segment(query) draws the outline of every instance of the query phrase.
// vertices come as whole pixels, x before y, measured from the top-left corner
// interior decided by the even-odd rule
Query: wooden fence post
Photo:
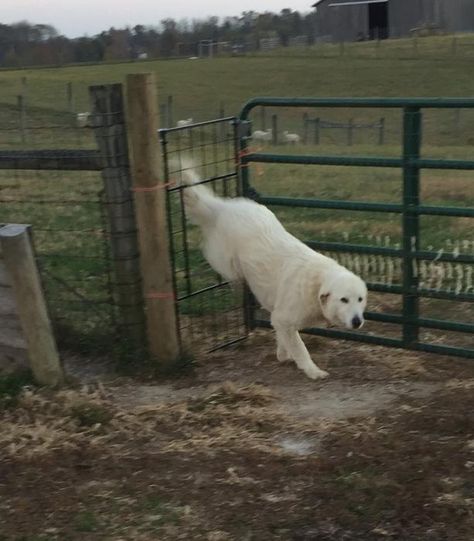
[[[159,106],[159,113],[160,125],[165,127],[169,127],[167,123],[167,109],[166,104],[162,104],[160,105]]]
[[[272,114],[272,119],[271,117],[272,123],[272,143],[273,145],[277,145],[279,140],[278,135],[278,117],[276,114]]]
[[[68,112],[72,114],[74,113],[73,89],[73,85],[72,82],[68,82],[66,86],[66,90],[67,102]]]
[[[380,145],[384,145],[385,137],[385,118],[383,117],[380,118],[379,127],[379,131],[378,144]]]
[[[344,56],[345,50],[345,42],[343,41],[342,40],[339,44],[339,52],[340,56]]]
[[[169,247],[169,239],[166,202],[166,187],[163,182],[161,162],[161,155],[157,132],[159,127],[158,121],[156,88],[154,74],[144,73],[127,75],[127,113],[132,163],[132,175],[134,188],[140,247],[140,259],[146,308],[148,341],[150,352],[157,362],[164,365],[172,365],[179,357],[180,353],[172,264]]]
[[[456,56],[457,54],[457,38],[455,34],[452,39],[451,46],[451,52],[453,56]]]
[[[6,268],[10,277],[16,303],[17,312],[28,347],[28,355],[32,372],[35,379],[40,385],[55,386],[61,385],[64,378],[42,290],[39,273],[37,269],[28,231],[28,227],[23,225],[8,225],[0,228],[0,250],[3,254]]]
[[[170,95],[167,98],[167,127],[171,128],[172,127],[174,126],[173,103],[173,97],[174,96]]]
[[[225,139],[226,133],[226,127],[225,123],[221,122],[220,125],[220,137],[222,141]],[[225,118],[225,107],[224,102],[221,102],[218,114],[218,118],[222,119]]]
[[[108,232],[110,236],[110,247],[114,279],[113,290],[114,302],[118,309],[118,319],[122,336],[133,341],[134,345],[144,345],[145,337],[144,315],[139,262],[139,255],[134,204],[132,193],[132,185],[129,160],[122,85],[121,84],[94,86],[90,88],[91,109],[94,134],[100,151],[103,166],[102,173],[104,188],[104,204],[108,219]]]
[[[264,131],[266,130],[266,110],[264,106],[261,106],[260,109],[260,129]]]
[[[319,117],[314,120],[314,143],[315,145],[319,145],[320,143],[320,119]]]
[[[25,95],[17,95],[17,101],[19,117],[19,125],[21,137],[21,142],[24,144],[26,141],[26,120],[25,99]]]
[[[308,142],[308,113],[304,112],[306,113],[303,113],[303,144],[307,144]]]

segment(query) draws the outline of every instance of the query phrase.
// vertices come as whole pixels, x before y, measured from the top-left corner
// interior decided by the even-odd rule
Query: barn
[[[319,0],[313,6],[316,10],[316,36],[318,40],[339,41],[353,41],[365,39],[382,39],[409,36],[414,28],[425,26],[431,26],[446,32],[457,32],[474,31],[474,0]]]

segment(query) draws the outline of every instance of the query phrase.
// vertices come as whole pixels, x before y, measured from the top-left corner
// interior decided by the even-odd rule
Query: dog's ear
[[[325,306],[327,302],[330,295],[329,291],[328,293],[323,293],[319,295],[319,299],[322,306]]]

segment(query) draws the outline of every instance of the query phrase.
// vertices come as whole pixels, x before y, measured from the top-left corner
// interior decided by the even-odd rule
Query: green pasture
[[[474,95],[474,64],[468,53],[474,45],[474,38],[458,38],[455,49],[451,37],[433,37],[380,43],[363,43],[341,46],[327,45],[310,48],[273,51],[265,55],[194,60],[186,59],[0,72],[0,149],[57,148],[95,148],[94,139],[90,129],[76,129],[75,112],[89,111],[88,90],[89,85],[124,81],[128,72],[156,72],[160,104],[172,95],[174,120],[191,117],[196,121],[215,118],[223,106],[226,115],[237,115],[245,101],[255,96],[368,97],[465,97]],[[58,314],[71,322],[70,312],[77,307],[72,327],[94,331],[101,327],[106,330],[113,322],[107,280],[108,264],[103,232],[104,224],[99,204],[101,181],[99,175],[82,173],[29,173],[22,171],[2,171],[0,175],[0,222],[16,221],[34,224],[37,249],[44,267],[53,278],[46,284]],[[261,194],[337,200],[401,202],[402,172],[396,169],[279,165],[251,165],[251,183]],[[379,146],[377,131],[369,129],[355,129],[351,146],[345,128],[321,130],[319,146],[315,144],[312,130],[308,129],[308,144],[293,147],[264,145],[264,150],[280,153],[371,156],[399,156],[401,152],[401,112],[392,110],[308,109],[267,109],[264,120],[261,109],[253,113],[253,128],[270,127],[273,113],[277,115],[279,137],[284,129],[303,134],[302,116],[343,123],[363,124],[385,119],[384,143]],[[305,240],[311,239],[395,246],[401,242],[401,217],[389,214],[306,209],[273,208],[291,232]],[[426,112],[423,122],[423,157],[470,159],[474,156],[474,111],[463,110],[459,112],[438,110]],[[423,171],[421,179],[423,203],[471,207],[474,203],[474,181],[472,172],[448,171]],[[464,218],[422,217],[421,221],[422,249],[438,251],[458,246],[459,251],[473,253],[472,220]],[[193,272],[192,290],[214,284],[217,277],[207,269],[200,253],[198,230],[191,228],[187,239],[189,251],[188,263]],[[227,148],[213,142],[212,135],[205,132],[197,141],[206,149],[195,152],[196,160],[229,159],[224,167],[232,168],[233,161]],[[26,130],[22,141],[16,99],[22,92],[26,101]],[[176,253],[179,293],[186,293],[185,262],[182,253]],[[199,299],[190,299],[182,304],[188,313],[204,313],[207,309]],[[68,111],[67,83],[73,85],[74,111]],[[83,299],[95,301],[93,312],[87,312]],[[225,294],[215,307],[225,309],[228,302]],[[183,248],[182,233],[176,235],[176,244]],[[73,284],[72,291],[61,284]]]

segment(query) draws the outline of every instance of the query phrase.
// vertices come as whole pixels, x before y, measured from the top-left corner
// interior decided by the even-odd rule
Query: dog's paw
[[[314,365],[305,369],[304,370],[305,373],[309,378],[314,380],[327,378],[329,375],[329,373],[325,371],[318,368],[318,367]]]
[[[289,355],[285,349],[283,348],[278,347],[276,355],[279,362],[283,362],[291,360]]]

